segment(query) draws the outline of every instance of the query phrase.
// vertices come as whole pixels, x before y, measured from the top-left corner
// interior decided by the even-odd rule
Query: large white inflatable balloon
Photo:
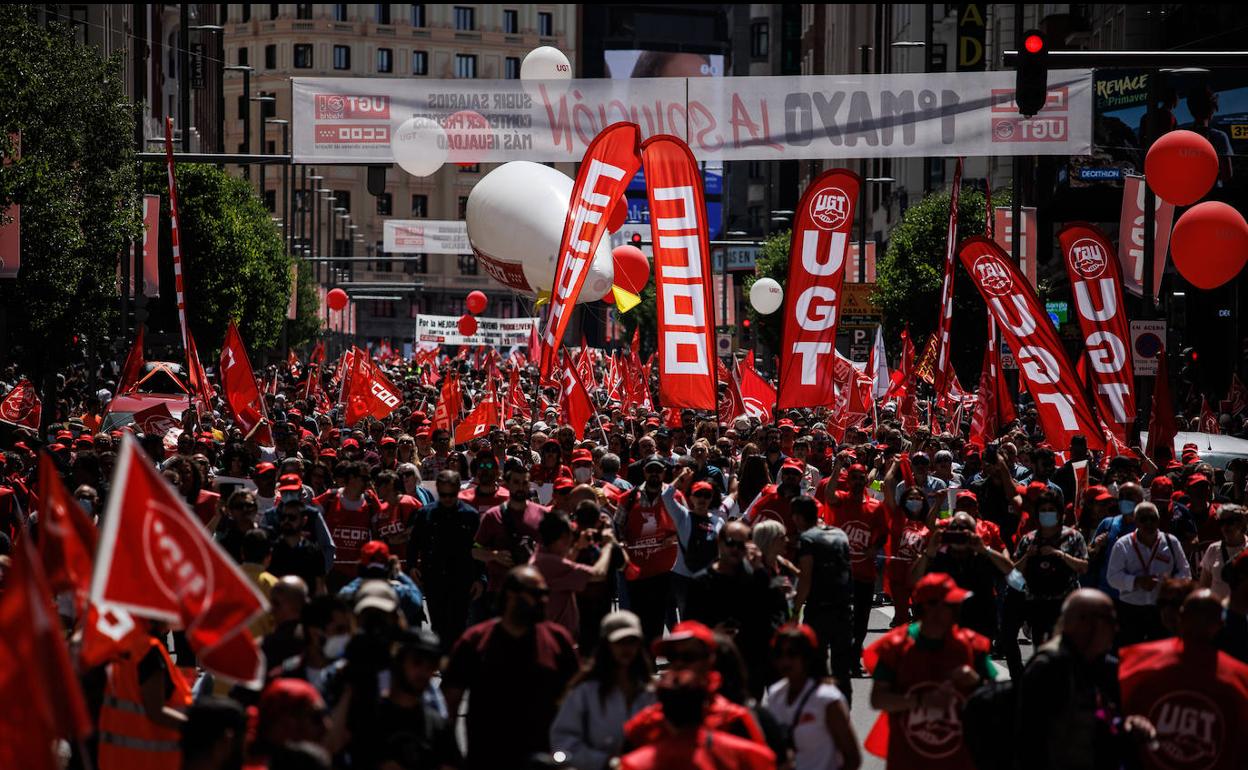
[[[438,170],[448,158],[448,151],[445,131],[436,121],[425,117],[412,117],[402,123],[392,136],[391,147],[395,162],[405,171],[413,176],[422,177],[429,176]]]
[[[548,95],[558,95],[567,90],[569,84],[558,82],[572,79],[572,67],[566,55],[558,49],[550,46],[541,46],[529,52],[521,63],[520,76],[524,90],[535,99],[541,99],[539,84],[544,85]]]
[[[771,278],[761,278],[754,282],[749,293],[751,305],[758,313],[765,315],[773,313],[780,308],[783,301],[783,290],[779,283]]]
[[[469,240],[485,272],[503,285],[520,292],[533,293],[550,290],[553,284],[558,252],[574,183],[572,179],[553,168],[531,161],[513,161],[499,166],[480,180],[471,191],[467,202],[466,219]],[[595,251],[577,303],[596,301],[612,288],[613,264],[609,238],[603,237]]]

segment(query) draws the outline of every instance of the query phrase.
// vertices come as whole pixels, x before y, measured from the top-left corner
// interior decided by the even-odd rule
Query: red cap
[[[1169,498],[1173,493],[1174,485],[1170,478],[1165,476],[1156,476],[1150,484],[1150,498]]]
[[[784,624],[778,628],[770,643],[773,650],[777,645],[781,636],[795,631],[801,634],[805,639],[812,649],[819,651],[820,647],[817,634],[811,626],[804,624],[800,624],[793,622],[789,622]]]
[[[785,460],[781,467],[780,471],[789,470],[795,470],[801,473],[805,473],[805,463],[794,458],[790,458]]]
[[[87,434],[82,434],[75,440],[75,444],[84,444],[90,446],[94,446],[94,439],[91,435]]]
[[[418,421],[422,422],[426,420],[427,416],[426,412],[417,410],[410,415],[410,420]]]
[[[1044,492],[1048,489],[1048,485],[1041,482],[1030,482],[1026,487],[1025,494],[1029,496],[1042,494]]]
[[[576,449],[572,452],[571,465],[574,467],[580,464],[584,464],[593,465],[593,458],[592,453],[589,449],[579,448],[581,449]]]
[[[1193,451],[1198,451],[1198,445],[1193,442],[1187,442],[1182,447],[1182,451],[1186,452],[1190,450]]]
[[[553,483],[553,491],[570,491],[575,485],[574,479],[564,476],[560,476]]]
[[[691,494],[696,494],[704,491],[713,493],[714,489],[713,485],[707,481],[698,481],[693,484],[691,490]]]
[[[365,565],[372,564],[386,564],[392,555],[388,546],[384,541],[373,540],[365,543],[360,550],[360,563]]]
[[[711,652],[716,649],[716,643],[713,631],[701,622],[695,621],[682,621],[672,628],[668,636],[656,641],[654,646],[656,653],[661,654],[670,645],[677,642],[692,640],[700,642]]]
[[[357,440],[353,438],[349,438],[342,442],[341,446],[343,449],[352,448],[359,448],[359,444]]]
[[[1111,501],[1115,498],[1104,485],[1092,485],[1085,492],[1085,499],[1091,502],[1107,502]]]
[[[650,418],[646,420],[645,425],[647,427],[659,427],[661,422],[656,418]]]
[[[933,572],[925,575],[917,582],[912,593],[912,601],[918,604],[935,601],[939,601],[949,604],[956,604],[960,603],[969,596],[971,592],[959,587],[951,576],[945,573]]]
[[[787,418],[785,418],[780,420],[777,424],[778,429],[781,431],[789,430],[790,431],[796,432],[796,427],[792,420]]]
[[[46,447],[49,452],[55,453],[65,451],[66,451],[70,448],[58,442],[51,444]]]
[[[320,450],[319,457],[326,457],[337,458],[337,451],[331,447],[327,447]]]
[[[258,718],[262,724],[289,713],[304,709],[324,710],[324,703],[322,697],[314,686],[305,680],[301,679],[283,677],[272,680],[261,696],[258,705]]]
[[[972,491],[965,490],[957,492],[955,499],[955,506],[960,503],[970,503],[977,507],[978,505],[978,500],[977,495]]]
[[[431,438],[431,431],[427,428],[422,428],[415,433],[415,438]]]
[[[55,434],[55,438],[58,440],[67,440],[72,441],[74,437],[73,436],[72,432],[66,429],[62,429]]]
[[[273,463],[267,462],[263,462],[256,465],[254,471],[253,476],[259,476],[277,472],[277,468]]]
[[[303,486],[300,475],[291,473],[282,475],[277,486],[277,492],[298,491],[302,491]]]
[[[1185,485],[1188,489],[1199,484],[1209,484],[1211,483],[1209,479],[1205,474],[1199,473],[1193,473],[1187,480]]]
[[[379,443],[380,447],[392,446],[397,444],[396,439],[390,436],[383,436]]]

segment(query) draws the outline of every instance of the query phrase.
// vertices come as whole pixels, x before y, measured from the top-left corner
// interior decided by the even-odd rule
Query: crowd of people
[[[395,358],[382,365],[404,394],[391,416],[343,426],[340,405],[307,387],[307,366],[280,369],[266,400],[274,448],[243,434],[221,402],[184,413],[182,430],[135,437],[197,519],[269,600],[269,611],[253,625],[269,670],[259,691],[203,675],[184,634],[153,621],[147,645],[80,675],[98,727],[92,740],[64,752],[72,767],[122,768],[492,768],[857,768],[866,751],[886,756],[889,768],[1231,768],[1248,766],[1248,740],[1235,727],[1248,713],[1248,559],[1246,548],[1248,459],[1211,465],[1194,445],[1157,464],[1135,451],[1105,457],[1078,440],[1059,453],[1047,444],[1031,409],[988,445],[900,423],[890,402],[861,424],[842,429],[821,409],[776,413],[774,419],[679,410],[624,408],[595,392],[599,411],[587,426],[560,421],[557,387],[538,393],[536,368],[520,367],[528,415],[515,412],[471,442],[455,445],[453,424],[434,425],[438,377],[459,370],[467,412],[486,391],[488,374],[457,358],[420,364]],[[46,452],[83,510],[97,523],[109,504],[112,469],[130,426],[102,430],[114,386],[105,373],[78,370],[63,375],[44,432],[0,425],[0,554],[38,533],[36,468]],[[856,732],[849,715],[855,696],[882,715],[869,735]],[[57,602],[68,637],[83,626],[72,601]],[[892,626],[870,641],[873,609]],[[1171,702],[1174,680],[1191,697]]]

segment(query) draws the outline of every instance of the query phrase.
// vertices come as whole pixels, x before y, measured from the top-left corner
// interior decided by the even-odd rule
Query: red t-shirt
[[[671,570],[675,563],[679,548],[675,524],[668,513],[660,495],[656,495],[651,502],[646,501],[640,488],[628,492],[621,501],[625,522],[622,534],[623,542],[636,569],[635,573],[629,574],[629,579],[642,579],[662,574]]]
[[[530,467],[530,482],[535,485],[539,486],[549,483],[553,483],[558,477],[572,477],[572,471],[565,465],[560,465],[553,469],[549,469],[541,464]]]
[[[735,735],[759,745],[766,746],[766,740],[754,717],[746,707],[734,703],[716,692],[707,708],[702,727]],[[640,747],[657,743],[670,734],[664,718],[661,704],[655,703],[644,708],[624,724],[625,745],[633,747]]]
[[[361,546],[375,538],[375,528],[381,512],[380,502],[372,492],[366,492],[357,503],[351,504],[342,497],[342,489],[332,489],[314,499],[314,503],[322,508],[327,526],[336,546],[335,571],[354,574],[359,560]]]
[[[387,543],[393,553],[403,554],[406,550],[406,544],[409,538],[410,522],[412,515],[422,506],[417,499],[409,495],[400,494],[396,503],[381,501],[379,507],[380,512],[373,525],[378,539]]]
[[[930,531],[923,521],[910,520],[899,514],[892,517],[888,549],[890,559],[887,563],[885,574],[889,589],[895,596],[897,592],[903,592],[908,596],[911,586],[910,573],[914,564],[925,550]]]
[[[493,550],[515,550],[518,546],[532,552],[539,539],[538,528],[549,508],[528,500],[523,513],[513,513],[504,506],[497,506],[484,511],[481,515],[474,541],[477,546]],[[497,562],[486,562],[487,590],[492,593],[499,591],[503,580],[509,568],[505,567]],[[508,520],[502,519],[505,514]]]
[[[853,499],[852,493],[846,490],[836,490],[832,504],[829,508],[831,524],[843,530],[849,539],[851,558],[851,568],[855,581],[874,581],[877,573],[875,560],[868,557],[868,550],[881,548],[887,540],[889,528],[882,503],[863,493],[857,500]]]
[[[670,768],[688,768],[692,770],[771,770],[776,767],[774,753],[767,747],[721,731],[701,729],[696,734],[680,735],[667,735],[657,742],[640,748],[621,757],[619,767],[623,770],[666,770]]]
[[[497,486],[493,494],[487,495],[479,492],[479,488],[475,484],[467,489],[461,490],[459,494],[459,499],[469,505],[474,507],[479,513],[506,502],[510,498],[510,493],[505,487]]]

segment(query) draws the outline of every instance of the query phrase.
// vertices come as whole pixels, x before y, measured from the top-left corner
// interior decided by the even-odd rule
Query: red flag
[[[40,427],[42,411],[41,403],[34,386],[29,380],[22,378],[16,385],[0,402],[0,420],[14,425],[26,427],[38,431]]]
[[[564,424],[571,425],[578,441],[584,438],[586,426],[596,411],[585,387],[565,351],[560,404],[561,417]]]
[[[778,407],[782,409],[835,405],[835,379],[820,374],[827,371],[834,357],[849,234],[853,226],[855,206],[861,181],[857,175],[845,169],[832,169],[818,176],[805,190],[798,205],[789,254],[789,270],[784,307],[783,342],[780,351]]]
[[[116,391],[116,395],[122,395],[132,391],[140,378],[145,360],[144,355],[144,326],[140,325],[131,350],[126,359]]]
[[[108,507],[104,516],[91,590],[91,603],[115,605],[136,616],[150,618],[186,628],[187,637],[202,666],[215,674],[242,682],[257,682],[263,675],[263,658],[247,627],[268,606],[264,598],[216,542],[129,435],[123,441]]]
[[[7,704],[0,711],[0,767],[30,770],[57,770],[61,765],[54,750],[56,739],[77,740],[91,734],[92,725],[76,674],[71,664],[59,621],[51,612],[53,597],[29,536],[24,532],[16,539],[12,556],[12,565],[0,594],[0,702]]]
[[[950,208],[947,231],[946,254],[941,299],[941,310],[938,326],[938,349],[935,366],[935,388],[937,396],[936,403],[942,407],[947,401],[947,392],[950,374],[953,370],[950,359],[950,338],[953,310],[953,295],[956,264],[956,255],[959,195],[964,160],[959,156],[956,163],[950,198]]]
[[[1108,237],[1097,227],[1084,223],[1070,223],[1059,232],[1058,237],[1074,296],[1076,310],[1085,340],[1085,357],[1088,362],[1091,388],[1099,417],[1121,439],[1135,418],[1134,379],[1127,314],[1123,305],[1120,266]]]
[[[469,415],[454,428],[454,441],[455,445],[467,444],[474,439],[487,435],[489,431],[498,425],[499,419],[499,409],[497,400],[492,389],[477,405]]]
[[[738,416],[746,414],[746,409],[739,386],[735,378],[723,363],[722,359],[716,357],[717,370],[719,382],[725,385],[724,392],[720,395],[718,403],[718,418],[721,423],[729,423]]]
[[[180,423],[173,417],[167,405],[163,402],[158,403],[133,415],[134,423],[142,433],[149,435],[164,436],[169,430],[180,427]]]
[[[1248,408],[1248,390],[1239,378],[1237,374],[1232,374],[1232,381],[1227,400],[1230,402],[1230,412],[1233,416],[1237,416]]]
[[[931,386],[935,387],[935,372],[937,355],[938,339],[936,334],[932,333],[927,338],[921,353],[918,357],[914,369],[914,376]]]
[[[639,339],[640,323],[635,328],[633,337],[630,343],[630,355],[638,359],[639,360],[640,343]]]
[[[1074,435],[1084,435],[1091,450],[1104,449],[1104,438],[1076,380],[1073,368],[1051,323],[1031,287],[1019,272],[1017,266],[993,240],[978,236],[964,240],[959,248],[960,259],[995,317],[1017,358],[1021,373],[1035,402],[1040,424],[1049,443],[1056,451],[1067,451]]]
[[[997,421],[998,411],[996,402],[999,392],[997,384],[998,376],[994,334],[990,334],[984,356],[978,391],[978,399],[972,415],[969,443],[985,447],[996,438],[1000,426]]]
[[[458,376],[449,371],[443,382],[439,401],[434,414],[433,425],[434,429],[452,430],[454,422],[459,419],[462,403],[462,396]]]
[[[531,420],[531,411],[520,383],[519,366],[513,366],[510,371],[508,400],[510,407],[511,416],[517,416],[526,421]]]
[[[718,406],[716,375],[712,362],[715,352],[714,320],[709,243],[702,176],[693,154],[684,142],[674,136],[658,135],[645,140],[641,149],[645,170],[653,246],[658,330],[659,376],[659,401],[663,406],[713,410]]]
[[[321,371],[325,356],[324,342],[318,342],[311,353],[306,371],[304,397],[305,399],[311,397],[319,391],[322,371]]]
[[[347,407],[344,417],[345,425],[354,425],[366,416],[371,416],[379,420],[385,419],[400,403],[399,390],[388,379],[366,351],[356,349],[354,360],[354,365],[344,398]]]
[[[185,303],[184,275],[182,269],[182,256],[180,244],[180,219],[175,171],[173,144],[173,117],[166,117],[166,142],[165,140],[168,191],[170,202],[170,225],[172,260],[175,283],[175,299],[183,342],[189,359],[195,361],[192,369],[199,364],[197,354],[192,356],[194,345],[189,329]],[[210,400],[205,400],[205,407],[210,404]],[[191,371],[191,377],[195,376],[195,372]]]
[[[528,355],[530,360],[535,362],[540,361],[541,351],[541,347],[538,328],[538,324],[534,323],[530,328],[528,347],[529,351]],[[437,350],[433,351],[436,357]]]
[[[899,368],[892,373],[890,385],[885,395],[886,399],[900,398],[913,389],[915,349],[908,333],[908,328],[904,328],[901,333],[902,345],[902,350]]]
[[[546,327],[542,337],[541,373],[544,378],[552,374],[557,353],[600,241],[607,231],[609,215],[642,164],[637,152],[641,129],[634,123],[620,122],[608,126],[591,141],[585,153],[573,188],[560,246]]]
[[[1209,404],[1207,397],[1202,397],[1202,404],[1199,419],[1200,431],[1204,433],[1215,434],[1220,434],[1220,429],[1218,415],[1214,413]]]
[[[196,345],[193,337],[188,329],[186,333],[187,344],[188,382],[191,391],[195,398],[199,399],[201,410],[212,411],[212,400],[215,393],[201,364]]]
[[[608,369],[607,380],[604,386],[607,392],[607,396],[609,400],[618,402],[623,400],[620,386],[623,378],[619,356],[616,351],[612,351]]]
[[[588,346],[583,334],[582,336],[581,347],[576,360],[576,366],[578,375],[581,381],[589,388],[596,388],[597,386],[593,371],[593,367]]]
[[[244,343],[232,319],[228,325],[221,352],[218,372],[226,400],[239,426],[247,437],[254,435],[261,446],[273,446],[274,442],[268,423],[265,403],[257,387],[255,378]]]
[[[1167,352],[1163,349],[1157,357],[1158,365],[1153,396],[1152,411],[1145,451],[1146,456],[1150,458],[1160,467],[1170,460],[1174,459],[1174,439],[1178,431],[1177,423],[1174,412],[1168,375]]]
[[[94,526],[66,489],[49,455],[45,453],[40,456],[39,475],[39,551],[50,589],[56,593],[71,591],[75,593],[75,607],[78,614],[83,612],[91,581],[92,563],[97,541],[97,534]]]
[[[299,360],[298,356],[293,349],[288,349],[288,357],[287,359],[288,369],[292,377],[298,376]]]
[[[773,412],[776,402],[776,392],[772,385],[755,370],[753,365],[752,352],[739,367],[741,378],[741,393],[743,404],[747,414],[758,419],[764,424],[772,423],[773,417]]]

